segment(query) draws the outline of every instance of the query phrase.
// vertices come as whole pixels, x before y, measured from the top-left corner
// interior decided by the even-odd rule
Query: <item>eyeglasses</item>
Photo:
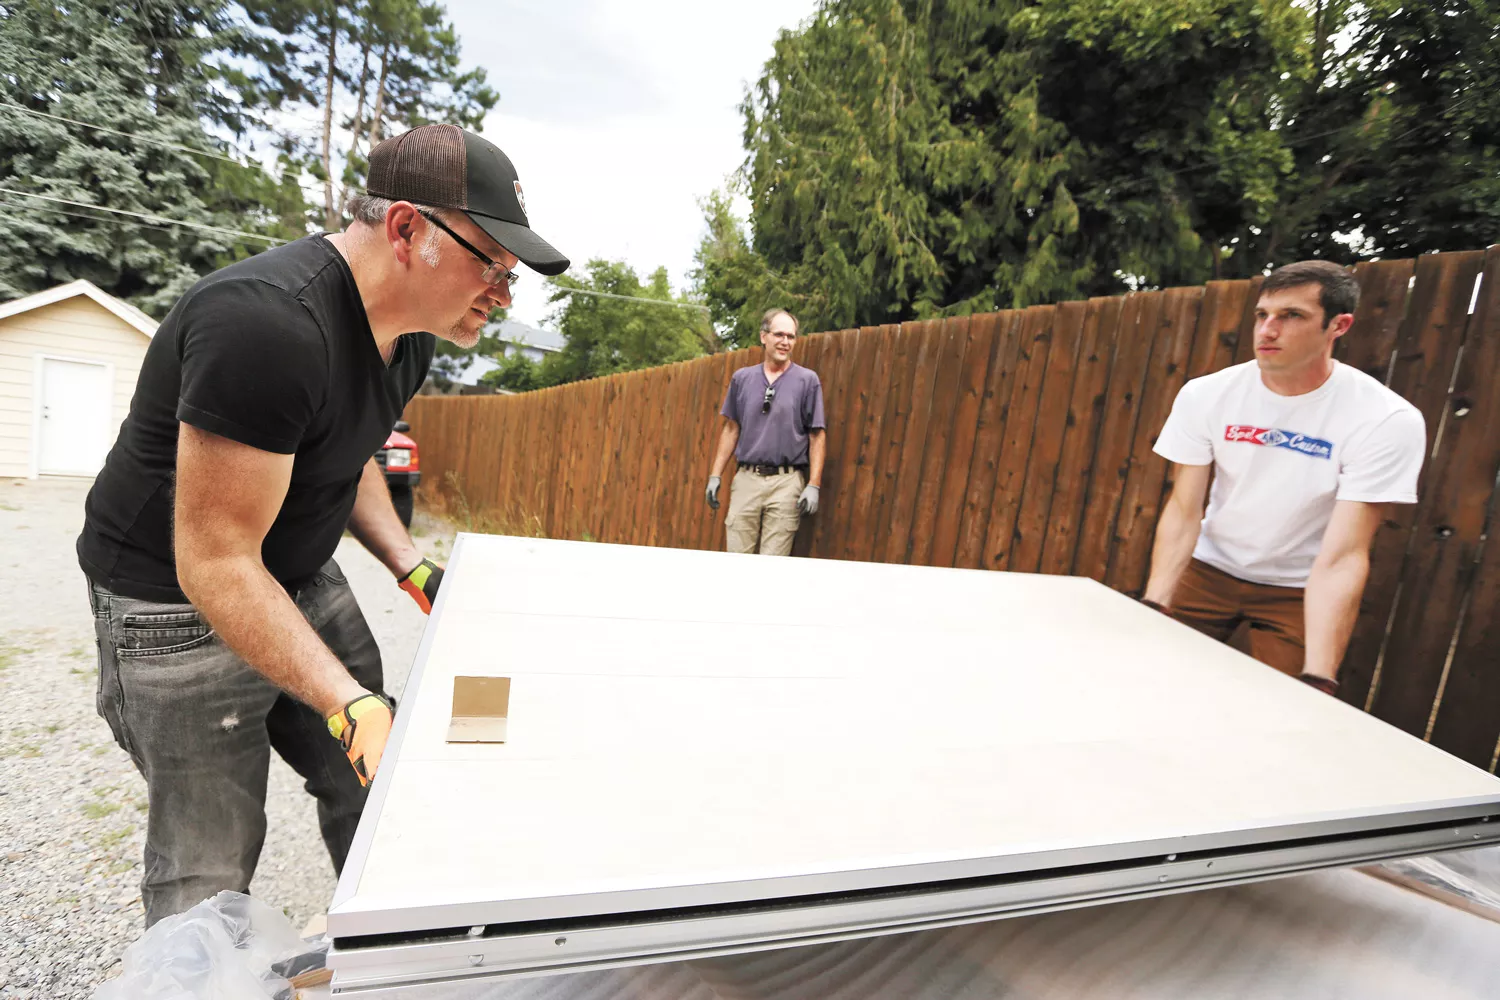
[[[512,287],[520,278],[520,274],[487,256],[432,214],[419,210],[418,214],[451,237],[463,248],[486,266],[481,275],[481,280],[490,285],[496,285],[503,281]]]
[[[768,413],[776,394],[776,389],[774,385],[767,386],[763,400],[762,409],[763,414]]]

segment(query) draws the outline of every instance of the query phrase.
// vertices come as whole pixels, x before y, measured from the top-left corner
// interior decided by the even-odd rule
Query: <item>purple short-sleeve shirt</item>
[[[816,373],[792,362],[774,384],[775,391],[768,412],[762,412],[767,388],[771,385],[761,364],[738,369],[733,375],[720,413],[740,425],[740,435],[734,456],[740,465],[808,465],[808,432],[825,428],[821,383]]]

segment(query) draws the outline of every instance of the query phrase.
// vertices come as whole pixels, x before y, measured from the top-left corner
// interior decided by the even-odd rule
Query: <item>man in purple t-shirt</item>
[[[762,317],[760,337],[764,350],[764,363],[735,371],[720,413],[727,419],[721,433],[705,495],[711,508],[718,510],[722,473],[732,452],[739,466],[732,484],[726,524],[727,546],[729,552],[789,555],[802,514],[816,514],[826,448],[826,436],[821,383],[816,373],[790,361],[799,328],[796,318],[784,309],[770,309]]]

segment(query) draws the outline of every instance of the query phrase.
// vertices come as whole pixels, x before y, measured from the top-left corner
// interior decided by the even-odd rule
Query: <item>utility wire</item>
[[[201,150],[91,123],[41,112],[8,102],[0,101],[0,107],[25,114],[87,128],[186,153],[213,158],[241,166],[246,166],[231,157],[209,151]]]
[[[59,215],[90,222],[134,228],[141,228],[162,231],[172,231],[173,227],[146,222],[138,222],[128,220],[102,217],[45,206],[24,206],[19,203],[7,200],[0,203],[7,207],[26,208],[30,211],[41,212]]]
[[[3,200],[0,204],[6,207],[23,208],[29,211],[47,213],[93,223],[164,232],[174,232],[174,226],[147,222],[133,221],[128,219],[103,217],[47,206],[24,205],[10,200]]]
[[[166,232],[173,232],[174,225],[132,221],[127,219],[110,218],[46,206],[24,206],[19,203],[7,200],[0,203],[7,207],[26,208],[30,211],[60,215],[75,219],[95,223]]]
[[[554,285],[554,296],[561,294],[575,294],[622,300],[646,304],[652,304],[699,311],[711,315],[710,310],[705,306],[694,304],[680,303],[663,300],[610,293]]]
[[[35,199],[43,201],[121,215],[153,222],[210,232],[220,235],[240,237],[264,242],[270,245],[279,245],[288,241],[268,236],[195,223],[158,216],[113,208],[0,187],[0,193]]]

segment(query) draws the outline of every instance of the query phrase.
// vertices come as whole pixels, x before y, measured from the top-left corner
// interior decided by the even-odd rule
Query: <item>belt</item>
[[[803,471],[807,470],[807,465],[779,465],[757,464],[743,464],[738,467],[761,476],[772,476],[797,471]]]

